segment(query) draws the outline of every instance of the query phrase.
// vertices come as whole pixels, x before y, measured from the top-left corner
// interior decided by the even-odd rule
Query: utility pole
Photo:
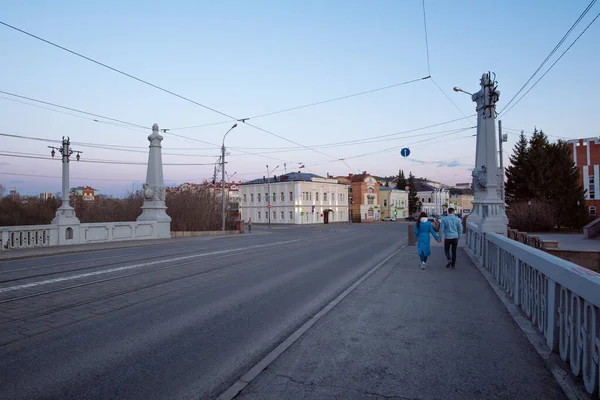
[[[221,152],[221,161],[222,177],[221,181],[222,187],[222,191],[221,195],[222,197],[221,202],[222,224],[222,231],[225,231],[225,192],[224,194],[225,186],[225,147],[224,142],[227,135],[230,131],[237,127],[237,122],[226,132],[223,138]]]
[[[222,223],[222,231],[225,231],[225,192],[224,194],[225,186],[225,147],[223,143],[222,147],[221,162],[222,175],[221,184],[221,190],[222,188],[221,195],[221,203]]]
[[[500,185],[501,193],[501,198],[504,203],[505,197],[504,193],[505,193],[504,183],[505,173],[503,165],[503,147],[502,143],[507,141],[507,135],[502,133],[502,124],[501,120],[498,121],[499,141],[499,161],[501,181],[501,187]]]
[[[62,146],[58,148],[51,146],[47,146],[52,149],[51,151],[51,156],[54,158],[57,149],[61,153],[62,157],[62,203],[60,209],[64,210],[68,209],[72,209],[69,203],[69,158],[73,153],[77,153],[76,160],[79,161],[81,151],[73,151],[70,146],[70,139],[68,136],[67,138],[63,137],[62,142]]]
[[[268,212],[268,227],[271,228],[271,201],[270,182],[270,176],[269,167],[270,166],[266,165],[267,169],[267,192]]]

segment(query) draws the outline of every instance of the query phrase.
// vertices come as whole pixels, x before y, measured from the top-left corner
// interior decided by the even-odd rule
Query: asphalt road
[[[0,262],[0,398],[21,399],[51,398],[70,399],[110,398],[161,399],[214,398],[336,296],[406,241],[406,225],[401,222],[368,225],[347,225],[306,228],[273,229],[269,235],[243,235],[215,240],[179,241],[152,247],[131,248]],[[255,234],[266,231],[255,226]]]

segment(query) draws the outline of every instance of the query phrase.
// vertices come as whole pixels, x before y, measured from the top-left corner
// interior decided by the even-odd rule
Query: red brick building
[[[580,181],[583,187],[586,191],[586,203],[590,216],[600,216],[600,137],[596,138],[591,138],[572,140],[567,142],[571,150],[571,155],[575,164],[579,169]]]

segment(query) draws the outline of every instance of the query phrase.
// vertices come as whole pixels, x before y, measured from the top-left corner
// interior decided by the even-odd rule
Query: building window
[[[276,213],[277,212],[273,211],[273,220],[276,220]]]
[[[254,194],[250,194],[250,201],[253,202],[254,202]]]
[[[290,190],[289,195],[289,201],[292,202],[294,201],[293,191],[292,193]]]
[[[374,199],[372,198],[368,198],[368,202],[366,202],[370,205],[374,204]]]
[[[260,192],[257,196],[257,201],[260,202],[261,202],[261,196]]]
[[[421,202],[424,203],[425,203],[425,199],[423,198],[421,198]]]
[[[273,192],[272,197],[273,200],[271,201],[276,202],[276,194],[277,193]]]
[[[293,212],[291,211],[290,210],[289,215],[290,220],[293,220]]]
[[[281,211],[281,219],[284,220],[284,213],[285,212]]]
[[[368,193],[374,193],[374,189],[371,187],[368,188]]]
[[[261,218],[261,212],[258,212],[257,215],[257,220],[260,220]]]
[[[247,200],[246,195],[247,194],[244,194],[243,197],[243,202],[246,203],[246,198]]]
[[[281,192],[280,196],[281,202],[284,202],[285,201],[285,197],[284,192]]]
[[[387,207],[387,199],[384,199],[383,202],[383,206],[386,207]]]
[[[590,206],[589,209],[589,215],[591,215],[595,216],[596,214],[596,207],[594,206]]]
[[[429,202],[431,202],[431,197],[430,199],[429,197],[427,202],[431,203]]]
[[[312,201],[312,192],[309,192],[309,201]]]
[[[316,192],[315,195],[315,199],[317,203],[319,200],[319,192]]]
[[[589,177],[589,186],[588,191],[589,195],[589,199],[595,199],[595,179],[594,175],[590,176]]]
[[[324,192],[323,195],[323,201],[327,202],[327,192]]]

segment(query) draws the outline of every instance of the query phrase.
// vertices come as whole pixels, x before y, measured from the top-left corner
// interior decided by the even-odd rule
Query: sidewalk
[[[391,398],[404,399],[562,399],[566,397],[550,372],[482,275],[460,248],[455,271],[446,269],[441,244],[435,243],[426,271],[420,270],[415,247],[407,247],[359,286],[301,337],[242,391],[236,399],[370,399]]]
[[[247,230],[244,234],[234,234],[210,236],[183,237],[163,239],[136,240],[116,241],[83,244],[45,247],[39,247],[0,251],[0,262],[4,261],[37,257],[78,253],[94,251],[139,247],[149,247],[173,244],[205,241],[223,239],[227,239],[265,235],[273,233],[266,231],[253,232],[249,234]]]

